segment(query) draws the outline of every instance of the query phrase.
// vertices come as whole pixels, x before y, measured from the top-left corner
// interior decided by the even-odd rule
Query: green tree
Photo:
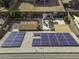
[[[21,17],[24,17],[22,18],[27,17],[27,13],[25,12],[21,12]]]
[[[0,6],[3,6],[3,0],[0,0]]]
[[[29,12],[27,15],[28,18],[31,18],[33,15],[33,13]]]
[[[10,17],[14,18],[18,18],[21,17],[21,13],[16,11],[11,11],[10,13]]]
[[[70,19],[69,21],[68,16],[64,16],[64,20],[66,23],[70,23]]]
[[[4,8],[9,8],[9,3],[12,1],[10,0],[0,0],[1,7],[2,6],[6,7]]]

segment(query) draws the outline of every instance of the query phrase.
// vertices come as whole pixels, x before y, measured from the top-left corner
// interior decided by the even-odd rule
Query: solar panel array
[[[42,38],[34,38],[32,44],[32,46],[79,46],[79,45],[76,41],[72,36],[70,33],[34,33],[34,36],[40,36]]]
[[[3,43],[1,47],[4,48],[11,48],[16,47],[20,47],[24,37],[25,33],[26,32],[12,32]]]

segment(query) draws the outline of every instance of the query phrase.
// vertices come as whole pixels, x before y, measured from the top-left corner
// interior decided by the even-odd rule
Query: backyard
[[[13,23],[11,27],[11,30],[17,29],[20,30],[29,30],[27,31],[33,30],[31,31],[36,30],[38,29],[38,25],[37,21],[18,21],[20,22],[16,21],[12,21],[11,23]]]
[[[44,6],[46,5],[40,6],[26,2],[22,2],[20,5],[18,10],[21,11],[22,11],[25,12],[23,11],[30,12],[51,12],[56,11],[60,12],[61,11],[65,11],[65,10],[60,0],[56,0],[58,2],[55,2],[55,0],[54,0],[51,2],[53,4],[50,6]],[[40,3],[39,5],[41,5]],[[49,4],[50,4],[50,3],[49,2]],[[58,5],[55,5],[56,4]],[[54,2],[53,2],[53,1],[54,1]]]

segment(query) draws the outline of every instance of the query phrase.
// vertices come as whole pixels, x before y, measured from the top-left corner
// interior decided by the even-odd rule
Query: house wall
[[[79,36],[79,30],[76,25],[73,19],[69,13],[68,16],[68,17],[70,21],[70,26],[73,32],[78,36]]]
[[[0,58],[3,59],[79,59],[79,54],[77,53],[68,53],[70,54],[66,53],[62,52],[64,53],[59,52],[61,53],[54,53],[56,52],[52,53],[45,53],[41,52],[43,53],[23,53],[25,54],[21,53],[6,53],[0,54]],[[4,56],[4,57],[3,58],[3,56]]]

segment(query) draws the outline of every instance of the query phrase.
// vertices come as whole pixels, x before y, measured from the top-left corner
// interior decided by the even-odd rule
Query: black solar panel
[[[40,36],[40,33],[34,33],[34,36]]]
[[[79,45],[76,41],[72,36],[70,33],[35,33],[39,35],[40,35],[41,38],[37,39],[33,39],[32,46],[79,46]],[[35,42],[36,42],[36,43],[35,44]]]
[[[24,37],[25,33],[26,32],[12,32],[8,37],[3,43],[1,47],[4,48],[9,48],[16,47],[20,47]]]

